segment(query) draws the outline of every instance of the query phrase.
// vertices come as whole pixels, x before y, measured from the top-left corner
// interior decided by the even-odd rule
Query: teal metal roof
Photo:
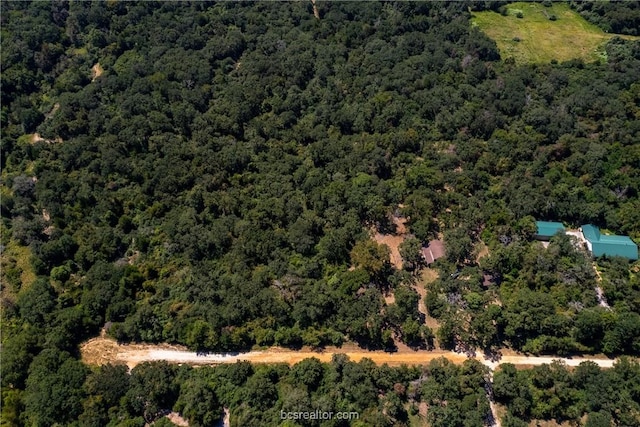
[[[562,223],[558,222],[536,221],[537,233],[535,233],[539,236],[551,237],[558,233],[564,231],[564,227]]]
[[[580,228],[582,228],[582,232],[585,238],[586,239],[591,242],[595,242],[599,241],[600,237],[600,232],[598,228],[590,224],[586,225],[584,225]]]
[[[610,235],[601,235],[599,241],[602,243],[607,243],[621,245],[629,245],[636,246],[636,245],[628,236]]]
[[[597,227],[590,225],[584,225],[582,228],[583,235],[591,244],[592,252],[594,256],[619,256],[634,260],[638,260],[638,247],[628,236],[608,235],[602,235]]]

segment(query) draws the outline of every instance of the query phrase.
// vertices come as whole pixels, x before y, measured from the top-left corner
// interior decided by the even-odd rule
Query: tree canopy
[[[0,1],[2,73],[0,122],[3,392],[7,418],[28,425],[103,423],[125,410],[129,425],[145,425],[174,405],[202,426],[218,416],[218,408],[232,403],[242,425],[265,425],[268,418],[238,404],[243,399],[255,399],[264,409],[278,404],[284,391],[278,367],[252,374],[229,370],[252,386],[232,398],[222,396],[215,381],[183,377],[183,371],[167,366],[141,367],[127,376],[117,368],[89,373],[78,360],[78,344],[103,329],[120,342],[181,343],[196,351],[234,351],[259,346],[319,347],[352,341],[368,348],[391,348],[401,341],[413,347],[509,347],[535,353],[570,354],[575,353],[640,354],[640,302],[637,266],[620,259],[598,259],[598,277],[589,258],[567,238],[554,238],[546,249],[532,239],[532,218],[560,220],[573,227],[588,223],[640,239],[640,42],[616,37],[606,45],[606,61],[518,65],[501,60],[495,43],[470,23],[470,7],[498,9],[502,2],[219,2],[55,2]],[[354,393],[337,390],[340,409],[361,408],[365,425],[406,421],[406,398],[387,387],[379,403],[375,381],[356,364],[341,371]],[[632,34],[638,9],[630,3],[571,3],[586,17],[611,31]],[[420,248],[432,239],[443,237],[447,256],[435,262],[440,278],[430,285],[423,303],[440,326],[435,336],[419,309]],[[456,425],[477,425],[480,419],[452,413],[468,409],[483,414],[486,406],[473,387],[455,392],[462,402],[434,410],[433,426],[448,418]],[[408,237],[399,249],[409,273],[389,264],[389,250],[371,239],[372,230],[390,230],[394,214],[405,216]],[[309,393],[287,392],[286,406],[326,405],[312,394],[323,387],[318,366],[310,377],[297,374]],[[618,416],[593,407],[587,422],[598,425]],[[112,376],[102,389],[92,375]],[[601,288],[609,308],[599,303],[596,285]],[[478,261],[481,240],[490,253]]]

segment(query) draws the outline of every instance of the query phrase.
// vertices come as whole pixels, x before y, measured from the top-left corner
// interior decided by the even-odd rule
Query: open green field
[[[598,27],[588,22],[564,3],[555,3],[550,7],[545,7],[539,3],[516,2],[506,6],[508,12],[507,17],[493,11],[473,12],[472,25],[476,25],[497,43],[503,60],[511,57],[518,63],[547,63],[554,59],[560,62],[580,58],[587,62],[607,60],[603,45],[616,34],[606,33]],[[638,37],[619,36],[626,39],[638,39]],[[555,21],[548,19],[553,15],[557,17]],[[520,12],[523,18],[517,17]]]

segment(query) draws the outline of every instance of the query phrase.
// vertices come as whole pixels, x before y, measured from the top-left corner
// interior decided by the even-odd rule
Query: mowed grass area
[[[548,63],[553,60],[561,62],[573,59],[582,59],[586,62],[606,61],[604,44],[617,34],[606,33],[598,27],[588,22],[564,3],[553,3],[551,7],[545,7],[539,3],[518,2],[506,5],[508,12],[507,17],[492,11],[473,12],[472,25],[477,25],[480,29],[497,43],[502,59],[513,58],[516,63]],[[627,36],[619,36],[623,38],[637,40],[639,37]],[[555,15],[556,21],[549,20],[550,15]],[[520,12],[523,18],[517,17]]]

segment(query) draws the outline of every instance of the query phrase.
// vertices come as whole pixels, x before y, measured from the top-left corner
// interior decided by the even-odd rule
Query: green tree
[[[175,379],[175,371],[174,367],[165,362],[145,362],[135,367],[131,372],[130,385],[125,397],[125,401],[132,414],[143,416],[146,421],[150,422],[156,419],[162,411],[172,408],[178,396],[179,389]]]
[[[80,362],[72,358],[70,354],[53,348],[44,350],[35,357],[30,367],[24,397],[26,421],[29,425],[38,426],[49,426],[58,423],[69,423],[78,418],[82,411],[82,400],[84,396],[83,386],[87,372],[86,367]]]
[[[318,388],[323,379],[324,373],[324,367],[317,358],[310,358],[302,361],[293,366],[291,372],[294,379],[304,385],[310,390],[313,391]]]
[[[411,237],[404,240],[399,246],[399,251],[401,256],[403,260],[406,264],[407,269],[412,270],[417,269],[423,261],[423,259],[421,251],[422,247],[422,243],[417,238]]]
[[[389,267],[389,260],[390,250],[388,246],[378,243],[372,240],[364,240],[356,243],[350,253],[352,265],[362,268],[373,276],[378,276]]]
[[[85,387],[88,397],[84,402],[84,412],[80,415],[79,419],[85,426],[97,426],[109,424],[110,412],[117,411],[120,403],[120,399],[127,393],[129,386],[129,374],[126,366],[106,364],[102,366],[87,376],[85,383]]]
[[[278,398],[278,394],[277,389],[271,379],[264,372],[259,372],[254,375],[247,381],[245,389],[246,397],[247,401],[252,402],[255,408],[263,411],[272,408]]]
[[[462,228],[455,228],[444,232],[444,240],[446,248],[446,257],[451,263],[458,264],[464,263],[469,260],[472,253],[472,242],[468,232]]]
[[[214,388],[208,384],[207,380],[199,375],[192,374],[189,379],[184,380],[180,386],[180,394],[173,408],[189,420],[190,425],[199,426],[209,426],[213,425],[221,418],[222,412],[222,407],[216,395]]]
[[[610,427],[612,422],[612,418],[610,414],[605,412],[592,412],[587,415],[587,420],[584,427]]]
[[[20,293],[18,300],[18,305],[22,319],[34,326],[43,326],[49,315],[54,310],[56,294],[54,290],[49,283],[47,279],[43,278],[39,278],[30,286]]]
[[[210,349],[216,348],[218,344],[218,340],[215,332],[209,323],[200,319],[196,319],[187,329],[186,344],[191,348],[197,351],[204,351]]]

